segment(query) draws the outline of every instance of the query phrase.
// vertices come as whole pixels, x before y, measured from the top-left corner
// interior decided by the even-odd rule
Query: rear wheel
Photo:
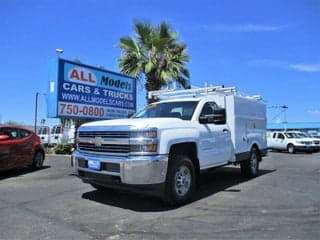
[[[240,164],[241,170],[242,175],[246,177],[255,177],[258,175],[259,167],[260,155],[257,149],[258,148],[253,147],[251,150],[249,159],[241,162]]]
[[[38,169],[42,167],[43,167],[44,157],[43,153],[39,151],[35,153],[32,165],[33,170],[34,169]]]
[[[181,205],[186,203],[191,200],[192,195],[195,189],[195,185],[196,181],[195,176],[195,170],[193,162],[191,161],[189,157],[182,155],[175,155],[171,161],[168,170],[166,183],[165,200],[169,203],[173,205]]]
[[[293,144],[288,144],[287,149],[290,154],[294,154],[295,152],[295,148]]]

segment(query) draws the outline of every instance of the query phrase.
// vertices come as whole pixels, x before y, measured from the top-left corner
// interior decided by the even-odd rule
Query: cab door
[[[199,153],[200,169],[212,167],[226,163],[232,160],[232,145],[230,129],[227,125],[225,120],[219,122],[214,120],[214,109],[218,108],[217,104],[213,102],[206,102],[203,107],[199,119],[200,138],[199,139]],[[203,119],[208,119],[204,121]]]
[[[274,140],[274,144],[276,149],[286,149],[286,142],[285,137],[283,133],[277,133],[276,138]]]

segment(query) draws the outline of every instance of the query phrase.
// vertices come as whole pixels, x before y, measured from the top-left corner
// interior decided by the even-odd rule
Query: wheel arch
[[[195,142],[186,142],[182,143],[178,143],[174,144],[170,147],[169,154],[169,165],[170,167],[170,162],[174,160],[173,156],[176,155],[185,155],[189,157],[193,164],[195,168],[196,174],[196,181],[198,182],[200,172],[200,168],[198,156],[198,151],[197,146]]]
[[[256,149],[259,156],[258,159],[260,163],[262,161],[261,152],[261,151],[257,143],[253,143],[250,149],[251,152],[253,150],[251,149]]]

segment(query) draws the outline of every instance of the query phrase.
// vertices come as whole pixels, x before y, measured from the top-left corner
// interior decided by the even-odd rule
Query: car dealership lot
[[[320,239],[320,153],[312,154],[294,154],[269,152],[269,157],[265,158],[260,167],[262,171],[259,177],[250,180],[242,178],[238,167],[229,166],[207,172],[202,175],[200,187],[192,203],[178,208],[167,207],[159,199],[137,194],[129,194],[117,191],[110,191],[103,193],[94,190],[90,185],[84,184],[72,174],[69,157],[59,156],[47,156],[43,169],[36,171],[25,169],[0,173],[0,239]]]

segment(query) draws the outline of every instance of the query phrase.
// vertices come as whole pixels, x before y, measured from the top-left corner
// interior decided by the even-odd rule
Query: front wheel
[[[39,151],[35,153],[32,165],[33,170],[34,169],[38,169],[42,167],[43,167],[44,157],[43,153]]]
[[[166,182],[165,201],[173,205],[181,205],[186,203],[191,200],[193,194],[195,189],[195,169],[193,163],[188,156],[180,155],[176,155],[171,159],[168,170]]]
[[[287,149],[290,154],[294,154],[295,152],[295,148],[293,144],[289,144],[287,147]]]
[[[259,167],[260,156],[258,151],[256,148],[252,148],[251,152],[250,153],[250,158],[247,160],[243,161],[240,163],[241,171],[242,175],[246,177],[255,177],[258,175]]]

